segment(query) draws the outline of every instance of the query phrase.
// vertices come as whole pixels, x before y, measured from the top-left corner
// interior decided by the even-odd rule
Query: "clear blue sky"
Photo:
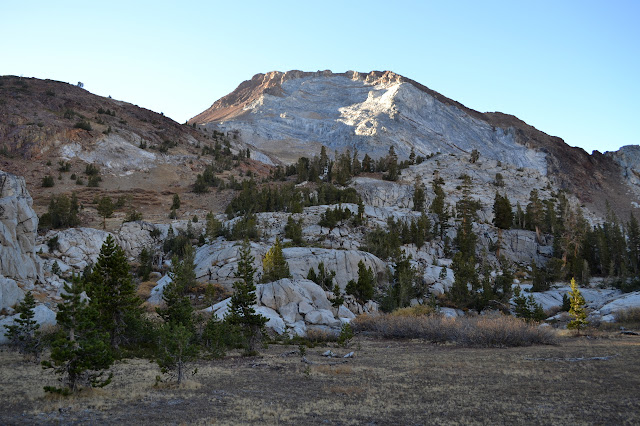
[[[511,113],[548,134],[562,137],[570,145],[603,151],[618,149],[621,145],[640,144],[640,1],[400,1],[187,1],[0,1],[0,75],[8,74],[84,83],[87,90],[103,96],[109,95],[170,116],[180,123],[197,114],[256,73],[290,69],[346,71],[391,70],[419,82],[476,110]]]

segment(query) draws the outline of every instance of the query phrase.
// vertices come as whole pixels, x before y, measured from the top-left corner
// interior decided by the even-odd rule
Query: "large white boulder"
[[[354,316],[347,306],[342,306],[335,310],[328,299],[327,294],[322,288],[313,282],[305,279],[288,279],[288,278],[269,283],[256,285],[256,312],[268,318],[266,327],[279,334],[287,333],[291,335],[305,336],[308,325],[327,327],[337,330],[342,322],[340,318],[351,320]],[[230,308],[231,297],[204,310],[211,313],[222,320]],[[373,306],[368,307],[373,310]]]
[[[153,249],[157,247],[159,242],[160,241],[151,236],[151,232],[157,229],[156,226],[150,223],[142,221],[136,221],[134,222],[126,222],[122,224],[116,235],[117,242],[123,249],[129,257],[131,259],[139,258],[138,257],[144,248]]]
[[[67,229],[56,232],[51,232],[46,235],[50,238],[57,236],[59,247],[53,253],[65,263],[78,269],[82,270],[90,264],[95,264],[98,258],[100,251],[105,240],[110,233],[97,229],[80,227]]]
[[[286,330],[286,326],[284,321],[276,311],[268,307],[264,306],[257,306],[255,309],[256,313],[263,316],[268,319],[265,326],[268,329],[272,330],[280,335],[284,334]]]
[[[19,281],[32,283],[42,275],[41,266],[35,252],[35,242],[38,224],[38,218],[32,207],[32,199],[27,190],[24,178],[0,171],[0,274]]]
[[[18,303],[23,299],[24,295],[23,291],[17,284],[15,280],[8,278],[4,277],[0,274],[0,311],[6,308],[12,307]]]
[[[615,314],[617,312],[622,311],[628,309],[636,308],[640,308],[640,291],[630,293],[626,294],[606,304],[599,309],[600,313],[603,315]]]
[[[147,300],[148,303],[152,305],[159,305],[163,303],[163,297],[164,289],[168,284],[172,282],[172,280],[169,275],[165,275],[157,281],[155,286],[151,290],[150,296]]]
[[[336,272],[335,280],[343,291],[349,281],[358,279],[358,262],[363,261],[366,267],[371,267],[375,275],[381,274],[386,271],[386,264],[381,260],[372,254],[367,252],[356,250],[341,250],[310,247],[293,247],[283,249],[284,256],[288,263],[291,274],[294,279],[302,279],[307,277],[310,268],[314,268],[317,273],[319,263],[323,263],[325,268]]]
[[[335,327],[340,326],[341,322],[340,320],[335,318],[332,311],[323,309],[317,309],[308,313],[305,317],[305,322],[310,324],[321,325],[333,326]]]

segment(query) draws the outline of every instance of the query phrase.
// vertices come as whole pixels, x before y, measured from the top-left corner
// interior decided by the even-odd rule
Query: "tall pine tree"
[[[263,271],[262,282],[272,282],[283,278],[287,278],[291,277],[288,264],[285,259],[282,250],[282,246],[278,237],[277,236],[274,245],[274,246],[269,249],[262,260],[263,266]]]
[[[113,238],[110,234],[103,244],[97,262],[87,278],[86,287],[87,294],[98,315],[97,327],[109,334],[111,346],[115,349],[132,337],[141,320],[142,311],[140,306],[142,302],[135,292],[135,285],[129,269],[129,265],[123,249],[116,244]]]
[[[232,296],[229,310],[225,320],[233,326],[238,326],[242,332],[245,350],[245,355],[253,355],[257,353],[257,347],[261,343],[267,318],[257,314],[253,306],[257,303],[255,292],[256,288],[254,278],[256,270],[253,264],[255,259],[251,254],[251,249],[249,241],[245,239],[239,251],[239,260],[235,276],[239,279],[233,284],[234,292]]]
[[[74,277],[72,285],[65,283],[64,291],[61,295],[63,302],[58,305],[58,311],[56,318],[59,329],[52,342],[50,359],[42,362],[43,368],[52,369],[60,376],[61,387],[45,386],[45,391],[66,394],[78,392],[83,386],[101,387],[110,383],[113,374],[104,377],[104,372],[112,365],[114,360],[109,343],[110,335],[97,327],[100,316],[93,306],[89,304],[83,294],[83,287],[79,278]]]

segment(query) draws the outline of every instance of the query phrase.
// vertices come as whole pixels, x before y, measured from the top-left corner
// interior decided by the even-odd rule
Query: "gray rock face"
[[[304,279],[283,279],[270,283],[257,285],[256,292],[257,303],[255,307],[256,311],[268,319],[266,327],[276,333],[281,335],[285,333],[302,336],[306,335],[308,327],[322,326],[334,332],[338,330],[342,323],[351,321],[355,316],[345,305],[335,309],[327,297],[327,293],[319,286],[311,281]],[[224,318],[229,309],[230,298],[207,309],[220,319]],[[364,308],[360,307],[361,313]]]
[[[142,221],[137,221],[135,222],[125,222],[117,232],[117,242],[125,251],[130,258],[137,258],[140,254],[143,248],[155,248],[159,243],[151,236],[151,232],[157,227],[150,223]]]
[[[0,275],[0,311],[4,310],[3,309],[12,307],[18,303],[24,297],[24,293],[13,279],[7,278]]]
[[[48,234],[49,238],[57,235],[58,239],[59,247],[53,254],[60,258],[63,262],[77,269],[82,270],[88,265],[96,262],[100,252],[101,248],[109,233],[105,231],[91,228],[71,228],[56,232],[52,232]]]
[[[414,186],[406,183],[398,183],[363,177],[358,177],[353,179],[351,186],[356,189],[362,198],[365,205],[375,207],[390,207],[413,208],[413,194]]]
[[[631,188],[635,190],[636,194],[640,194],[640,145],[628,145],[622,147],[617,151],[611,152],[607,152],[604,154],[612,158],[620,165],[621,169],[622,177],[629,183]],[[639,207],[637,204],[635,207]]]
[[[38,218],[32,207],[32,199],[26,188],[24,178],[0,171],[0,274],[22,282],[33,283],[41,274],[41,267],[35,252],[35,241],[37,232]]]
[[[485,122],[475,119],[455,106],[445,104],[410,83],[396,80],[374,81],[360,78],[359,73],[325,74],[292,76],[281,84],[277,94],[264,93],[253,103],[244,107],[244,113],[226,121],[210,123],[211,127],[226,130],[239,129],[243,140],[285,161],[295,161],[296,156],[309,155],[310,147],[325,145],[332,151],[355,147],[375,158],[386,155],[390,146],[394,146],[397,154],[406,158],[413,146],[417,154],[470,152],[477,148],[482,156],[508,162],[519,167],[530,167],[546,172],[544,155],[517,144],[512,131],[494,128]]]
[[[294,279],[306,279],[309,270],[312,266],[317,272],[318,264],[323,262],[325,267],[330,270],[336,271],[336,281],[343,290],[349,280],[358,278],[358,264],[361,259],[367,267],[371,267],[375,274],[382,273],[386,270],[386,264],[370,253],[356,250],[342,250],[306,247],[293,247],[283,249],[284,256],[289,265],[290,273]],[[216,282],[230,287],[235,280],[235,272],[237,268],[239,246],[237,242],[218,240],[211,244],[207,244],[197,249],[195,258],[196,270],[196,277],[203,281],[209,281],[209,271],[211,271],[211,282]],[[251,254],[255,257],[254,265],[257,270],[257,278],[262,274],[262,258],[271,245],[251,242]]]

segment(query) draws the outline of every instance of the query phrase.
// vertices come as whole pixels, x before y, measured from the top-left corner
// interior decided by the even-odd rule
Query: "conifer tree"
[[[269,249],[262,260],[263,266],[263,271],[262,282],[269,282],[276,281],[283,278],[287,278],[291,277],[288,264],[285,259],[282,251],[282,247],[279,239],[277,236],[274,245],[274,246]]]
[[[356,176],[360,174],[362,167],[358,157],[358,152],[357,148],[354,148],[354,151],[352,160],[351,171],[352,175]]]
[[[366,153],[363,159],[362,164],[362,171],[367,172],[372,172],[374,167],[373,168],[373,163],[374,163],[370,156]]]
[[[438,217],[439,226],[434,223],[434,234],[439,235],[442,239],[444,236],[449,218],[449,213],[445,203],[445,193],[442,187],[444,184],[444,180],[438,176],[433,179],[432,188],[434,192],[435,196],[429,208],[429,212],[436,214]]]
[[[302,233],[302,219],[297,221],[290,215],[285,226],[285,237],[291,239],[293,243],[299,246],[304,244]]]
[[[358,301],[364,302],[371,299],[374,294],[374,289],[375,277],[371,267],[367,268],[363,260],[360,260],[358,264],[358,281],[350,280],[345,289],[346,293],[354,296]]]
[[[163,299],[165,306],[157,309],[158,314],[163,318],[166,323],[179,324],[189,329],[193,329],[193,308],[187,293],[197,285],[196,281],[194,260],[195,256],[194,250],[192,246],[188,245],[185,249],[184,257],[180,260],[176,255],[172,259],[172,265],[169,274],[172,280],[171,283],[167,284],[163,292]],[[165,330],[166,332],[173,330],[170,328]]]
[[[116,349],[129,338],[141,320],[142,311],[140,307],[142,302],[136,294],[135,287],[124,250],[116,244],[113,238],[110,234],[103,244],[97,261],[87,278],[86,287],[87,294],[91,300],[91,304],[95,309],[98,315],[98,321],[97,326],[103,331],[109,333],[111,346]]]
[[[98,213],[103,219],[103,229],[106,229],[106,218],[110,218],[113,214],[115,207],[111,198],[107,196],[103,196],[99,200],[96,208]]]
[[[318,265],[318,271],[317,275],[315,271],[312,266],[309,270],[307,277],[310,280],[321,286],[324,290],[329,291],[334,287],[334,279],[336,275],[336,271],[332,271],[325,267],[324,263],[320,262]]]
[[[172,204],[170,210],[176,210],[180,209],[181,203],[181,201],[178,194],[174,194],[172,200]]]
[[[413,201],[414,206],[413,209],[414,211],[423,212],[426,198],[424,185],[421,180],[422,179],[417,178],[414,188]]]
[[[383,175],[383,179],[391,181],[396,181],[399,176],[399,169],[398,165],[397,158],[394,147],[390,146],[388,154],[386,158],[386,162],[387,174]]]
[[[494,225],[500,229],[510,229],[512,225],[513,221],[513,213],[511,205],[506,194],[503,196],[496,191],[493,208],[494,217],[493,221]]]
[[[630,268],[633,274],[637,276],[640,269],[640,227],[637,220],[633,214],[631,213],[629,221],[627,225],[627,242],[628,250],[627,248],[630,264]]]
[[[194,340],[194,333],[191,328],[181,323],[173,322],[167,322],[158,329],[158,351],[155,360],[163,374],[175,374],[177,384],[180,385],[184,378],[188,363],[196,359],[199,353],[198,346]],[[198,370],[196,369],[193,374]]]
[[[110,383],[112,374],[104,379],[104,372],[112,365],[114,360],[109,343],[109,334],[100,330],[97,326],[99,319],[98,313],[87,301],[83,294],[83,290],[80,279],[74,277],[72,284],[64,283],[64,291],[61,295],[63,302],[58,305],[58,312],[56,316],[57,323],[60,329],[55,335],[51,345],[51,359],[42,362],[43,368],[52,369],[60,376],[61,387],[45,386],[45,391],[67,395],[78,391],[81,386],[103,387]]]
[[[256,353],[256,349],[258,345],[262,340],[264,329],[267,319],[261,315],[256,313],[254,307],[257,301],[255,293],[256,288],[254,281],[255,267],[253,266],[254,258],[251,253],[249,240],[245,240],[242,245],[239,251],[239,257],[240,257],[235,275],[239,280],[234,283],[234,293],[231,298],[230,308],[225,318],[226,322],[233,326],[238,326],[243,336],[245,351],[245,355],[252,355]]]
[[[519,285],[514,290],[514,300],[516,317],[522,318],[528,321],[542,321],[546,316],[541,305],[535,301],[533,295],[525,297]]]
[[[527,204],[525,216],[527,225],[527,229],[537,231],[535,232],[539,233],[544,220],[544,206],[542,202],[539,197],[537,189],[533,189],[530,193],[529,204]]]
[[[573,277],[570,284],[572,290],[569,292],[570,304],[571,307],[569,313],[574,319],[567,324],[568,329],[575,329],[579,332],[580,330],[588,325],[588,321],[586,320],[585,301]]]
[[[35,314],[34,310],[36,305],[33,295],[30,290],[16,308],[16,311],[19,315],[14,324],[5,326],[6,330],[5,334],[10,345],[16,349],[22,354],[26,356],[33,356],[37,359],[41,351],[40,344],[40,338],[38,330],[40,326],[34,319]]]

